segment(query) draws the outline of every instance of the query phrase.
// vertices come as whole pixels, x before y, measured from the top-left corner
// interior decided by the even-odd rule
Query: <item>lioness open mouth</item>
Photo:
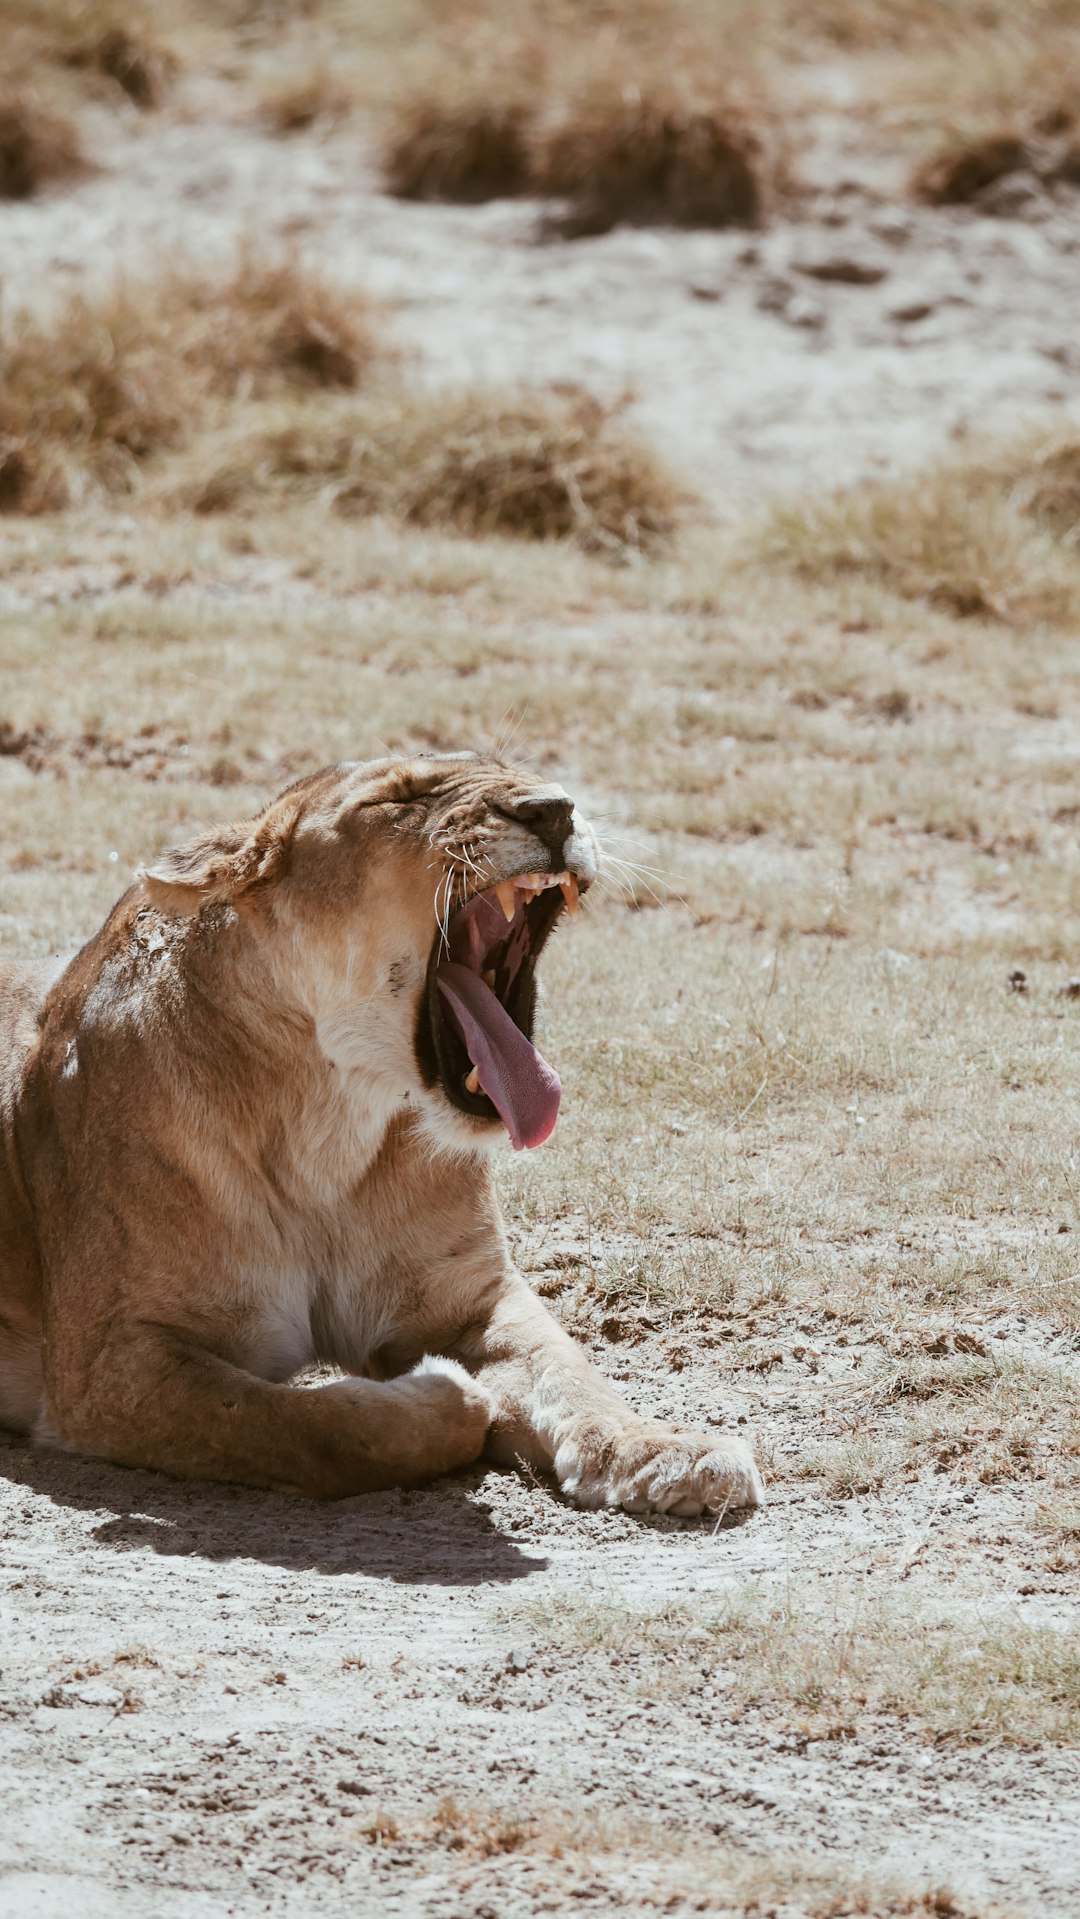
[[[561,912],[578,910],[578,880],[568,873],[525,872],[471,897],[450,919],[445,935],[437,933],[428,967],[419,1049],[452,1104],[475,1117],[502,1120],[516,1149],[538,1146],[550,1136],[558,1115],[561,1088],[557,1074],[531,1042],[536,999],[535,966],[542,949]]]

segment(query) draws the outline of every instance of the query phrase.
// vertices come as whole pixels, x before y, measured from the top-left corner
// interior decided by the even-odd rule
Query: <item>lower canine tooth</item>
[[[473,1067],[465,1078],[464,1083],[465,1090],[471,1094],[477,1094],[481,1091],[477,1068]]]
[[[569,876],[561,882],[561,888],[568,913],[572,916],[577,914],[580,909],[579,891],[577,881],[574,876]]]
[[[512,922],[516,914],[516,888],[513,880],[506,880],[495,885],[493,891],[501,907],[507,922]]]
[[[494,990],[496,977],[494,969],[487,969],[482,975],[483,982],[489,989]]]

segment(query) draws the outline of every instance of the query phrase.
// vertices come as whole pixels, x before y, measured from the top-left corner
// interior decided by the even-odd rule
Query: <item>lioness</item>
[[[597,874],[595,835],[563,791],[493,760],[467,755],[338,764],[288,787],[256,818],[210,831],[144,870],[91,941],[67,963],[0,969],[0,1422],[45,1442],[127,1464],[332,1498],[415,1482],[488,1456],[550,1470],[577,1504],[689,1515],[757,1505],[762,1486],[750,1453],[736,1438],[676,1431],[630,1412],[512,1267],[494,1189],[489,1150],[508,1133],[517,1148],[538,1145],[555,1125],[560,1082],[532,1044],[536,962],[554,926]],[[315,1359],[350,1375],[315,1388],[286,1383]]]

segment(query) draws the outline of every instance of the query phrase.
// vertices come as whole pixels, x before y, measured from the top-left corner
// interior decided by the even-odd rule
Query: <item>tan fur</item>
[[[255,820],[219,829],[156,862],[118,904],[101,931],[62,969],[0,968],[0,1421],[51,1443],[137,1466],[335,1497],[419,1480],[489,1454],[551,1470],[579,1503],[689,1512],[758,1503],[761,1486],[748,1452],[734,1439],[674,1433],[631,1414],[511,1267],[488,1155],[502,1124],[458,1110],[422,1059],[417,1025],[437,922],[474,887],[530,870],[573,872],[585,887],[597,870],[593,834],[576,813],[560,845],[516,817],[537,782],[498,763],[465,757],[335,766],[286,790]],[[314,1359],[330,1362],[350,1376],[313,1389],[287,1382]]]

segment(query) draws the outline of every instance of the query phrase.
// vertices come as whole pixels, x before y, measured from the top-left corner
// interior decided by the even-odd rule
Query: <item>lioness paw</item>
[[[487,1390],[458,1363],[451,1359],[436,1355],[426,1355],[411,1371],[396,1383],[411,1400],[413,1418],[417,1425],[440,1435],[430,1441],[440,1449],[440,1471],[471,1462],[480,1455],[495,1412],[494,1404]]]
[[[473,1419],[482,1421],[484,1432],[495,1417],[494,1401],[486,1388],[457,1361],[440,1355],[426,1355],[412,1369],[408,1376],[411,1380],[430,1382],[431,1387],[451,1404],[465,1411]]]
[[[681,1517],[723,1514],[757,1507],[765,1501],[764,1486],[751,1452],[741,1441],[724,1436],[713,1439],[704,1434],[670,1432],[639,1437],[630,1435],[613,1449],[604,1447],[602,1457],[591,1466],[587,1458],[557,1462],[563,1489],[572,1502],[585,1508],[619,1507],[633,1514],[666,1513]]]

